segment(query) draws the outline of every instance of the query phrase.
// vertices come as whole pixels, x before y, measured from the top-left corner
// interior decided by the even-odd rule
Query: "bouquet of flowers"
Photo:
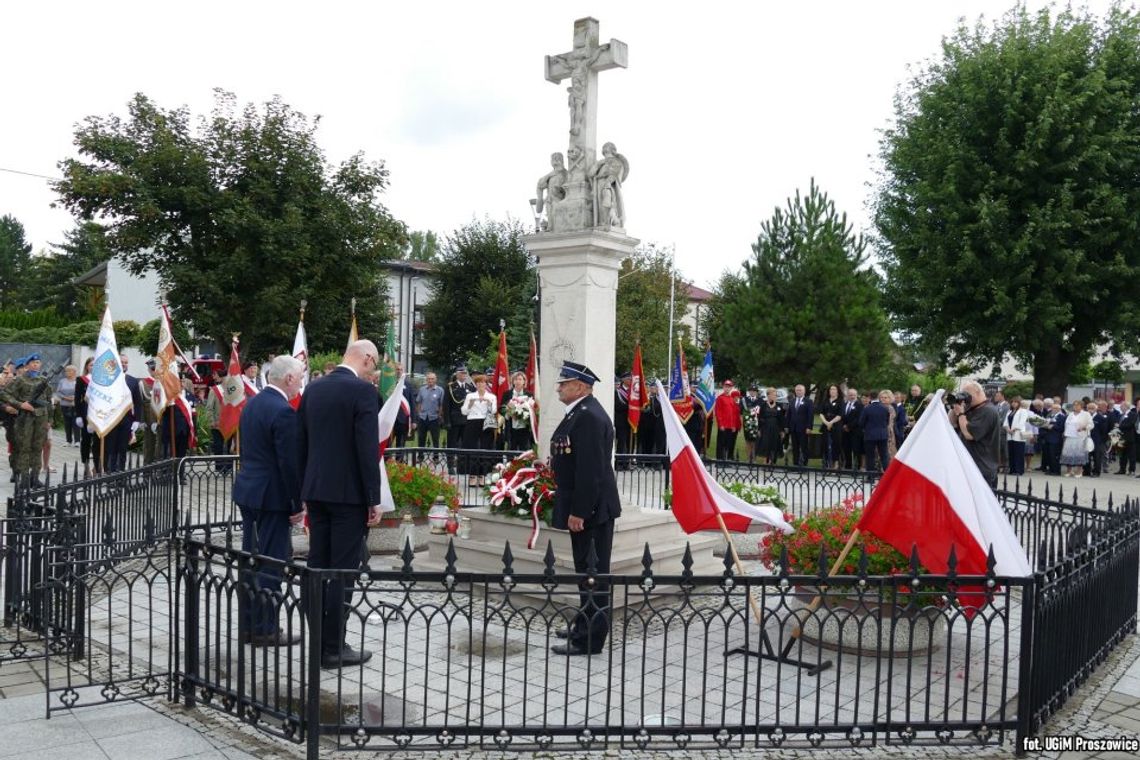
[[[750,439],[755,439],[759,438],[760,431],[759,422],[759,416],[760,410],[758,406],[745,410],[743,417],[743,428],[745,436]]]
[[[519,428],[529,425],[531,419],[534,400],[526,396],[514,396],[508,403],[505,410],[507,418],[520,424],[513,426]]]
[[[497,478],[486,490],[492,513],[523,519],[530,519],[532,523],[532,533],[528,541],[528,548],[533,549],[536,544],[541,524],[550,525],[553,511],[555,484],[553,473],[545,462],[538,460],[535,451],[527,451],[507,463],[496,465],[495,470]]]
[[[1036,415],[1029,415],[1027,422],[1032,425],[1039,428],[1046,427],[1050,424],[1048,420]]]

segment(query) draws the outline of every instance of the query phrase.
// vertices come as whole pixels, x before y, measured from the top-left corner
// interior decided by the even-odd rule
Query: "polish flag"
[[[935,573],[946,573],[951,546],[956,550],[958,575],[985,575],[988,551],[992,547],[996,561],[995,574],[1008,577],[1029,577],[1032,573],[1026,554],[993,493],[941,409],[943,391],[939,390],[930,404],[931,412],[923,415],[886,471],[868,502],[857,527],[871,533],[909,557],[914,545],[923,566]]]
[[[664,419],[671,466],[671,476],[673,488],[672,510],[683,530],[689,534],[702,530],[719,530],[718,514],[722,517],[725,525],[730,531],[745,532],[753,520],[788,533],[795,529],[784,520],[783,514],[777,508],[752,505],[728,492],[714,480],[703,466],[697,453],[662,385],[658,383],[657,390]]]
[[[301,386],[297,395],[290,401],[290,405],[295,409],[299,408],[301,397],[308,382],[309,376],[309,368],[307,346],[307,339],[303,321],[303,311],[302,317],[298,324],[292,353],[293,357],[302,363],[303,367]]]
[[[404,391],[406,375],[401,375],[396,385],[380,410],[378,416],[379,438],[379,451],[381,486],[381,495],[380,504],[383,512],[395,511],[396,507],[389,484],[383,457],[387,444],[392,435],[401,403],[404,398]]]

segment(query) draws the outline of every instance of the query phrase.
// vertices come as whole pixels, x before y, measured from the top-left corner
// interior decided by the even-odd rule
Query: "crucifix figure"
[[[597,97],[597,72],[610,69],[627,67],[628,51],[625,43],[612,39],[606,45],[599,45],[599,22],[592,18],[582,18],[574,23],[573,48],[569,53],[545,57],[545,79],[556,84],[569,78],[568,103],[571,117],[569,155],[576,153],[585,158],[586,167],[581,168],[576,178],[573,162],[569,168],[572,180],[582,180],[585,170],[595,159]]]

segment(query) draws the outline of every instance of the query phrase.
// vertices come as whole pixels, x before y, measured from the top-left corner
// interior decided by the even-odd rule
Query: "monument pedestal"
[[[566,359],[585,364],[601,378],[592,391],[612,420],[613,410],[616,328],[615,324],[617,280],[622,261],[632,255],[639,241],[626,235],[624,231],[596,228],[572,232],[535,234],[524,238],[525,245],[537,257],[540,282],[540,351],[542,374],[538,397],[540,412],[539,457],[549,456],[549,441],[563,414],[563,405],[559,402],[553,381]]]
[[[687,543],[693,559],[692,572],[697,575],[721,575],[724,571],[723,561],[713,555],[713,550],[724,546],[723,538],[717,533],[684,534],[671,512],[659,510],[641,510],[629,507],[615,523],[610,573],[614,575],[640,576],[644,569],[642,563],[645,546],[648,542],[653,560],[652,569],[655,575],[679,575],[683,572],[682,559]],[[472,519],[471,538],[454,540],[457,571],[494,574],[503,572],[503,553],[508,541],[511,549],[513,571],[519,574],[542,574],[545,569],[544,559],[548,542],[552,542],[555,556],[555,572],[563,577],[575,573],[568,531],[543,528],[535,550],[525,548],[532,528],[530,521],[495,515],[484,508],[467,508],[462,513]],[[571,585],[562,586],[550,598],[540,585],[529,589],[521,585],[513,589],[511,597],[516,604],[543,605],[549,598],[565,606],[578,606],[577,590]],[[448,542],[451,535],[430,535],[426,560],[416,556],[413,566],[418,570],[440,571],[445,567]],[[639,604],[644,598],[637,588],[629,588],[628,598],[625,588],[615,588],[613,604],[617,608]],[[654,587],[653,597],[669,592],[668,587]]]

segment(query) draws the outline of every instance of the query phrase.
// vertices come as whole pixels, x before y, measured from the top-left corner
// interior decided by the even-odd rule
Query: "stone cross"
[[[570,83],[567,89],[570,114],[569,172],[571,181],[583,179],[585,172],[595,160],[597,103],[597,72],[615,68],[626,68],[628,64],[628,49],[625,43],[612,39],[606,45],[599,45],[599,23],[596,19],[588,17],[576,21],[574,25],[573,48],[569,53],[545,57],[545,79],[556,84],[568,79]]]

